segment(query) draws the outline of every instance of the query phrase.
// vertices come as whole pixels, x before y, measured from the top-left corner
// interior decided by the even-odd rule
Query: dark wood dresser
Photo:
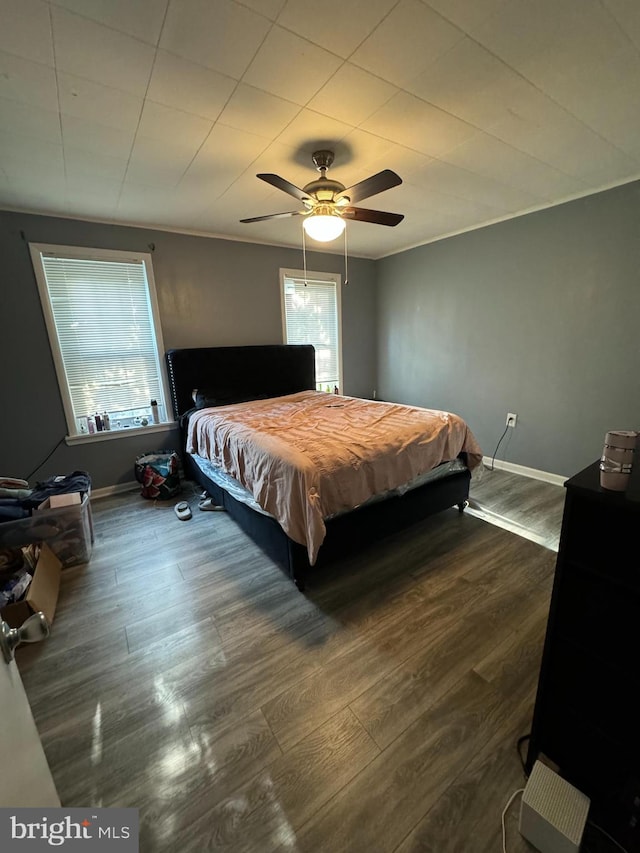
[[[599,483],[599,463],[595,463],[568,480],[559,548],[545,642],[526,765],[529,773],[537,757],[546,756],[563,777],[593,800],[589,817],[630,851],[640,851],[640,547],[640,501],[631,499],[631,487],[626,493],[603,490]]]

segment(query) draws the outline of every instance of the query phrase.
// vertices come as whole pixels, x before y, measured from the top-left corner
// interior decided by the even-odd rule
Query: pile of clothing
[[[49,497],[54,495],[77,492],[82,496],[90,491],[91,481],[89,474],[83,471],[75,471],[69,475],[59,475],[37,483],[32,490],[27,481],[20,479],[0,476],[0,522],[19,520],[31,516],[33,510]]]
[[[0,476],[0,522],[20,519],[29,516],[29,511],[23,506],[22,502],[28,500],[33,491],[26,480]]]
[[[84,520],[80,512],[73,509],[59,509],[43,512],[37,510],[43,502],[55,495],[79,493],[82,501],[86,494],[90,494],[91,482],[89,474],[84,471],[75,471],[71,474],[51,477],[30,488],[26,481],[8,477],[0,477],[0,547],[18,549],[36,542],[47,541],[65,566],[86,561],[88,554],[87,536],[83,528]]]
[[[32,580],[34,567],[28,551],[20,548],[0,548],[0,609],[21,599],[25,594]]]

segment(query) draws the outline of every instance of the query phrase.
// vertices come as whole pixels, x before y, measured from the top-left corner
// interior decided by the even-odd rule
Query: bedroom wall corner
[[[599,457],[607,430],[640,428],[640,376],[637,369],[640,320],[640,182],[635,182],[388,257],[378,261],[378,379],[382,397],[456,412],[466,419],[486,455],[491,457],[504,430],[506,412],[518,413],[517,427],[506,434],[499,448],[498,459],[568,478]]]

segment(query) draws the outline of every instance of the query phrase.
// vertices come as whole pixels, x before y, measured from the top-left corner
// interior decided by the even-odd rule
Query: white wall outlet
[[[507,413],[506,422],[507,427],[515,428],[517,420],[517,414],[513,413]]]

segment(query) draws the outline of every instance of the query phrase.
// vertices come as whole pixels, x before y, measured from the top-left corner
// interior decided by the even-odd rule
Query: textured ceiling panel
[[[403,213],[405,219],[396,227],[353,221],[347,223],[350,253],[373,258],[640,178],[640,4],[635,0],[331,0],[321,4],[305,0],[0,0],[0,203],[2,207],[215,234],[236,239],[300,246],[301,217],[243,224],[240,219],[300,209],[300,201],[257,178],[256,173],[271,172],[300,188],[317,177],[311,153],[329,147],[336,155],[328,176],[350,186],[388,168],[398,172],[404,183],[360,203],[362,207]]]

